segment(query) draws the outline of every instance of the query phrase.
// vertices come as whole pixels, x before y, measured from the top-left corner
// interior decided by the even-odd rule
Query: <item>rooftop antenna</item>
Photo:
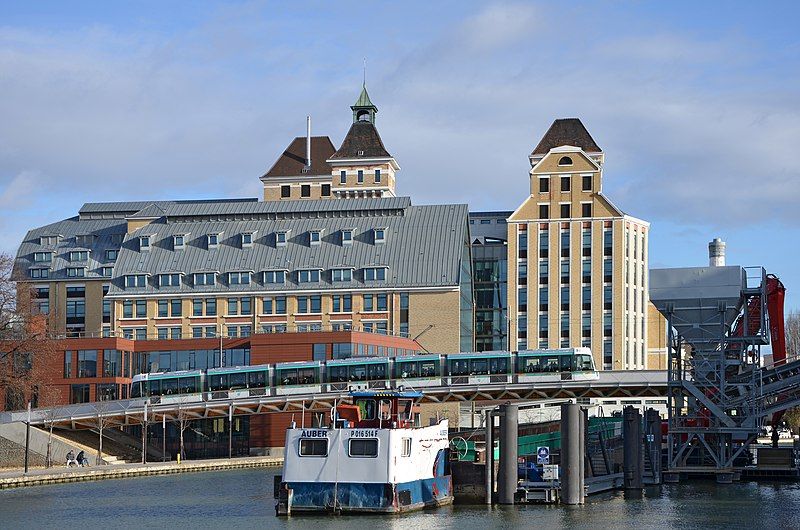
[[[307,118],[307,127],[306,150],[306,165],[309,169],[311,166],[311,119],[310,114]]]
[[[367,85],[366,84],[366,58],[364,58],[363,61],[363,86]]]

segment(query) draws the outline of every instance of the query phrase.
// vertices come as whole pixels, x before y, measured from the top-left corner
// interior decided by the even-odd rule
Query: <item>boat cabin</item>
[[[400,391],[364,391],[351,393],[353,404],[339,404],[336,409],[337,426],[347,428],[380,428],[398,429],[418,427],[420,422],[420,406],[417,401],[423,396],[420,392]]]

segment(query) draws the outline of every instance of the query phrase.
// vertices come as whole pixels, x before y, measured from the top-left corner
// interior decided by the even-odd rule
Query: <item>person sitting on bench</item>
[[[71,467],[72,464],[75,464],[76,467],[80,465],[78,461],[75,457],[74,451],[70,450],[66,455],[66,467]]]

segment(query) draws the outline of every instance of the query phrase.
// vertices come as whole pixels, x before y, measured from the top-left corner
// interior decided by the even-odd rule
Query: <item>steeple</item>
[[[365,83],[362,86],[362,90],[359,97],[355,103],[351,108],[353,112],[353,122],[362,121],[368,121],[374,124],[375,122],[375,117],[378,111],[377,107],[372,103],[368,94]]]

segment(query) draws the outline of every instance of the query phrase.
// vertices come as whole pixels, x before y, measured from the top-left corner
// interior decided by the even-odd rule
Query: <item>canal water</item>
[[[399,516],[332,517],[328,516],[278,518],[274,517],[273,476],[279,470],[249,469],[157,476],[24,488],[0,491],[0,528],[188,528],[349,529],[428,529],[489,530],[503,528],[629,528],[633,529],[652,528],[800,528],[800,483],[745,483],[726,485],[697,481],[647,490],[642,496],[634,497],[617,492],[591,497],[584,507],[521,506],[513,507],[453,506]]]

